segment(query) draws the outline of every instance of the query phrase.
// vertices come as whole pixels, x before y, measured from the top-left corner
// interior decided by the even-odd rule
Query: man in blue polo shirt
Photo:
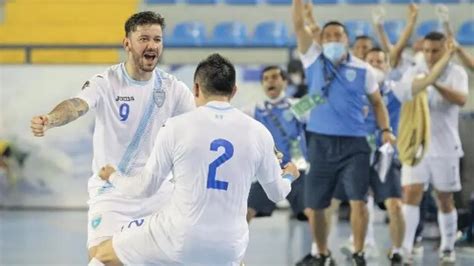
[[[366,140],[367,130],[365,124],[364,113],[365,97],[368,97],[372,105],[378,126],[382,133],[383,143],[394,140],[389,124],[388,114],[379,91],[373,68],[363,61],[350,55],[348,51],[348,35],[344,25],[336,21],[332,21],[325,24],[321,31],[321,45],[314,42],[312,36],[304,29],[303,8],[303,0],[293,0],[293,17],[294,27],[297,38],[297,45],[306,73],[309,90],[309,94],[321,97],[325,101],[312,108],[307,126],[309,132],[308,147],[308,156],[311,167],[309,172],[305,178],[305,206],[312,209],[313,227],[313,232],[319,251],[315,265],[330,265],[335,264],[327,245],[328,227],[323,211],[329,206],[337,184],[341,182],[350,202],[351,210],[351,224],[354,237],[354,253],[352,259],[354,265],[366,265],[363,249],[368,216],[365,202],[369,185],[369,157],[370,149]]]

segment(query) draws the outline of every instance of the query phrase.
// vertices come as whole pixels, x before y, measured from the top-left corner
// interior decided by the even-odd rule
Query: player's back
[[[270,135],[263,126],[229,104],[222,102],[212,102],[194,111],[172,119],[167,124],[175,133],[173,146],[173,173],[176,182],[175,189],[170,203],[157,218],[161,225],[156,235],[159,239],[159,245],[173,258],[183,262],[214,263],[234,261],[242,257],[248,242],[248,226],[246,221],[247,201],[252,178],[256,175],[263,158],[263,140]]]

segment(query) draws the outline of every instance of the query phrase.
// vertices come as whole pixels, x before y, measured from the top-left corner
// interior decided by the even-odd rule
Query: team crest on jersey
[[[346,79],[350,82],[352,82],[356,79],[356,75],[357,75],[355,70],[351,69],[347,69],[349,70],[346,70],[345,75]]]
[[[155,103],[158,107],[162,107],[165,101],[166,97],[166,93],[163,89],[159,88],[161,89],[154,89],[153,94],[153,98]]]
[[[99,215],[97,216],[91,220],[91,226],[94,230],[95,229],[100,225],[102,218],[102,217],[103,216]]]

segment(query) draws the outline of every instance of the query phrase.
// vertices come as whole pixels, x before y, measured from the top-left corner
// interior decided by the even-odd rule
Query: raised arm
[[[305,54],[308,49],[311,45],[313,41],[312,37],[305,28],[304,11],[304,7],[303,0],[293,0],[292,5],[292,18],[294,30],[297,40],[297,49],[301,54]]]
[[[383,24],[384,24],[385,11],[382,7],[378,7],[373,10],[372,11],[372,17],[375,30],[383,51],[387,53],[389,52],[392,46],[391,42],[386,34]]]
[[[407,24],[396,44],[389,50],[390,63],[392,67],[396,67],[400,60],[401,55],[409,40],[414,30],[416,24],[418,13],[418,5],[411,3],[408,8]]]
[[[33,135],[37,137],[42,137],[47,129],[64,125],[75,120],[86,113],[89,109],[88,104],[84,100],[77,98],[73,98],[64,101],[57,105],[51,112],[45,115],[34,116],[31,120],[31,127]]]
[[[457,54],[459,57],[464,66],[468,68],[472,71],[474,71],[474,56],[468,52],[463,48],[460,46],[458,46],[457,50]]]
[[[313,6],[312,1],[308,1],[310,2],[304,4],[304,12],[303,10],[304,17],[305,29],[312,38],[315,43],[321,44],[321,39],[320,41],[321,35],[321,28],[317,22],[314,18],[313,11]]]

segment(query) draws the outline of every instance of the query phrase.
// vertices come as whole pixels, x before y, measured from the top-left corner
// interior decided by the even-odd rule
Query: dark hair
[[[226,96],[231,95],[235,86],[236,80],[236,72],[234,67],[232,63],[227,59],[221,56],[220,54],[214,53],[199,63],[195,71],[194,76],[194,82],[198,82],[201,89],[209,94],[214,95]]]
[[[348,35],[348,32],[345,26],[345,25],[338,21],[330,21],[326,23],[325,23],[322,29],[321,33],[323,33],[325,29],[329,26],[338,26],[342,27],[345,34]]]
[[[355,41],[360,40],[371,40],[369,41],[373,42],[372,38],[367,35],[358,35],[357,37],[356,35]]]
[[[444,34],[440,32],[433,31],[433,32],[428,33],[424,38],[425,40],[436,41],[442,41],[446,38]]]
[[[386,60],[387,58],[387,56],[384,50],[379,47],[375,47],[371,48],[366,54],[365,56],[366,58],[368,54],[372,52],[382,52],[384,55]]]
[[[286,76],[286,72],[280,67],[276,65],[269,65],[271,66],[266,66],[262,71],[260,77],[261,82],[263,80],[263,76],[265,72],[276,69],[280,71],[280,75],[284,81],[288,77]]]
[[[143,11],[145,12],[140,12],[133,15],[126,21],[125,26],[125,35],[127,36],[132,32],[136,30],[138,26],[144,25],[157,24],[161,26],[162,30],[164,30],[165,26],[165,19],[158,13],[150,11]]]

